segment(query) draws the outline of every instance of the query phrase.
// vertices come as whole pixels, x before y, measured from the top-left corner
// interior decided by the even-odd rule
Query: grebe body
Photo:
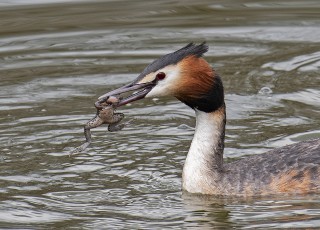
[[[184,47],[158,59],[145,68],[136,80],[118,89],[112,91],[101,96],[99,100],[106,100],[110,96],[118,96],[126,92],[135,91],[131,95],[120,100],[118,107],[133,101],[148,97],[172,96],[178,99],[193,109],[196,115],[196,130],[182,171],[182,187],[186,192],[216,195],[249,196],[279,194],[302,194],[320,192],[320,139],[306,141],[276,149],[262,154],[257,154],[229,163],[224,163],[223,158],[226,117],[226,110],[222,80],[202,56],[209,49],[204,43],[197,45],[191,43]]]

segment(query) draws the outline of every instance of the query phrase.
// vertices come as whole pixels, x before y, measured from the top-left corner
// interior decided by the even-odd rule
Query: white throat
[[[196,115],[196,127],[194,136],[183,169],[183,189],[193,193],[204,193],[203,189],[210,186],[217,176],[222,171],[223,163],[224,133],[225,129],[225,108],[224,107],[212,113],[206,113],[195,109]]]

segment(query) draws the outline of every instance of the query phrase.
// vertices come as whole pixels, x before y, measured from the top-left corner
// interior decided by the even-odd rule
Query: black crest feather
[[[208,51],[208,47],[204,42],[199,45],[195,45],[194,43],[190,43],[184,47],[172,53],[167,54],[156,60],[147,66],[138,77],[135,81],[136,82],[137,82],[142,78],[148,74],[156,71],[166,66],[176,64],[186,57],[191,56],[201,57],[202,55]]]

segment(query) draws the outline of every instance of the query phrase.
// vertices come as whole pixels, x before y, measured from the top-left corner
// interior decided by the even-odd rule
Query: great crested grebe
[[[224,99],[224,91],[221,79],[202,56],[209,49],[204,43],[197,45],[192,43],[172,53],[166,55],[156,60],[146,67],[140,75],[131,83],[98,97],[101,102],[106,100],[109,96],[118,95],[133,91],[129,96],[120,100],[118,106],[147,97],[171,96],[175,97],[193,109],[196,115],[196,124],[195,133],[183,168],[182,185],[183,189],[191,193],[196,193],[218,195],[236,195],[245,196],[279,194],[302,194],[316,192],[320,192],[320,139],[301,142],[283,147],[261,154],[251,156],[229,163],[223,163],[223,157],[226,119],[226,109]]]

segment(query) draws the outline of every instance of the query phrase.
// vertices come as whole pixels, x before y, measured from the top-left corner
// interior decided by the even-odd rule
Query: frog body
[[[103,102],[99,101],[95,103],[95,107],[97,108],[97,112],[94,118],[93,118],[84,125],[84,133],[86,140],[86,142],[80,146],[71,151],[70,155],[74,153],[77,153],[82,151],[88,147],[91,143],[91,129],[94,128],[98,127],[104,124],[108,124],[108,131],[113,132],[118,131],[124,128],[125,124],[119,124],[120,121],[124,118],[124,114],[120,113],[115,113],[115,105],[117,101],[114,96],[109,98],[109,99]]]

